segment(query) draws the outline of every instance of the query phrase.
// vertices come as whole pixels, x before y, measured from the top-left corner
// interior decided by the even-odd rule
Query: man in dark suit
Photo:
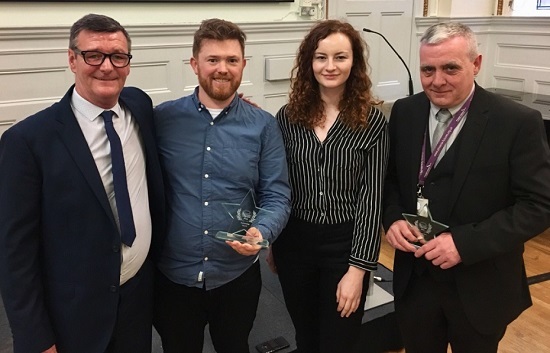
[[[407,353],[444,353],[450,343],[454,353],[476,353],[495,352],[508,324],[531,304],[522,255],[525,242],[550,227],[550,154],[540,113],[484,90],[473,81],[482,66],[474,33],[467,27],[458,23],[440,23],[429,28],[420,41],[420,73],[424,92],[396,101],[393,107],[390,120],[391,151],[389,169],[386,181],[384,223],[388,242],[395,248],[394,277],[395,308]],[[402,213],[414,214],[430,218],[447,226],[436,238],[426,241],[426,235],[405,221]],[[428,221],[425,233],[437,225]],[[437,141],[432,141],[433,135],[442,135]],[[451,116],[446,123],[441,115]]]
[[[15,353],[42,352],[97,353],[104,352],[151,352],[153,267],[147,258],[151,249],[158,250],[163,232],[164,199],[162,178],[154,138],[151,100],[142,90],[123,87],[129,72],[131,42],[127,32],[118,22],[106,16],[90,14],[77,21],[71,28],[68,56],[69,65],[75,76],[75,84],[58,103],[20,122],[4,133],[0,141],[0,282],[3,299],[13,335]]]

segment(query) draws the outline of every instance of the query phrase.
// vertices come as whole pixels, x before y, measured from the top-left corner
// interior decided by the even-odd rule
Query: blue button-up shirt
[[[164,168],[168,208],[167,238],[158,267],[173,282],[189,286],[215,288],[227,283],[242,274],[258,257],[240,255],[221,240],[215,238],[216,232],[229,230],[232,220],[222,203],[240,203],[249,191],[253,189],[257,206],[270,212],[259,212],[253,224],[270,243],[276,238],[286,224],[290,211],[290,193],[284,145],[277,121],[270,114],[243,101],[236,96],[214,121],[206,107],[198,100],[198,87],[194,94],[159,105],[155,110],[156,131],[161,162]]]

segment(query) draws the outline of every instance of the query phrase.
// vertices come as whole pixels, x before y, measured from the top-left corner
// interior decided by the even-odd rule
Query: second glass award
[[[404,213],[402,214],[406,221],[412,226],[416,227],[423,234],[423,238],[417,242],[412,244],[417,247],[421,246],[426,242],[435,238],[439,234],[448,229],[448,226],[442,223],[433,220],[428,208],[427,210],[426,208],[427,216],[408,214]]]
[[[231,218],[231,225],[227,231],[218,231],[215,237],[222,240],[237,241],[244,243],[248,243],[254,245],[259,245],[264,248],[269,247],[269,242],[265,239],[259,240],[255,237],[247,235],[247,231],[258,217],[271,212],[256,206],[253,190],[249,190],[245,197],[243,199],[240,204],[230,203],[224,203],[222,204]]]

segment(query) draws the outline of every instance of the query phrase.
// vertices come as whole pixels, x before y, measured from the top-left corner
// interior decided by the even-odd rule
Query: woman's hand
[[[337,310],[341,313],[341,317],[348,317],[358,309],[361,298],[363,286],[363,280],[366,271],[353,266],[350,266],[347,272],[339,282],[337,287],[336,298],[338,305]]]

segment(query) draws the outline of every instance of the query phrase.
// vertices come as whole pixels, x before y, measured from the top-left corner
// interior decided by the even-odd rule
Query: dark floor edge
[[[550,280],[550,271],[549,273],[545,273],[533,276],[527,278],[527,281],[529,285],[535,284],[546,281]]]

